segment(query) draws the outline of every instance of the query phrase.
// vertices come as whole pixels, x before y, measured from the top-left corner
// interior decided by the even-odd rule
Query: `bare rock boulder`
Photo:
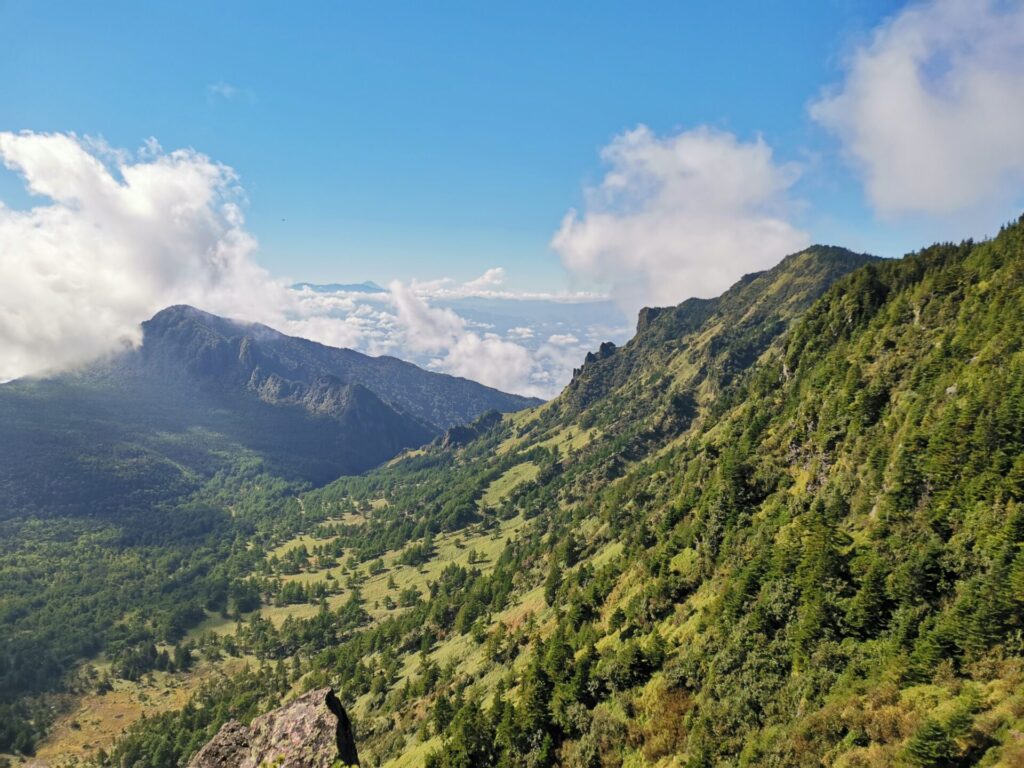
[[[359,766],[358,757],[349,718],[333,690],[325,688],[306,693],[285,706],[254,719],[248,727],[231,720],[189,761],[188,768],[260,768],[265,765],[280,768],[333,768],[337,766]]]

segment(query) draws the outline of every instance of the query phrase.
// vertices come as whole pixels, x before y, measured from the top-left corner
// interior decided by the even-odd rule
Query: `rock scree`
[[[359,762],[350,721],[341,703],[331,688],[324,688],[308,692],[286,705],[254,719],[248,727],[234,720],[225,723],[217,734],[188,762],[188,768],[259,768],[264,765],[279,768],[332,768],[338,766],[358,766]]]

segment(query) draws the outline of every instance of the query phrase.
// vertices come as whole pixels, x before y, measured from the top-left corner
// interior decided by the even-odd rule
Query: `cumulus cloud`
[[[847,61],[843,82],[811,105],[811,116],[837,136],[847,157],[861,175],[872,206],[883,215],[915,213],[933,215],[959,214],[997,205],[1002,216],[1019,200],[1024,176],[1024,3],[993,0],[937,0],[910,6],[878,28],[869,41],[856,49]]]
[[[287,291],[251,259],[257,243],[244,227],[235,173],[191,149],[165,153],[152,141],[135,158],[72,135],[0,132],[0,160],[23,177],[29,193],[49,200],[24,211],[0,205],[0,380],[75,365],[139,340],[139,322],[171,303],[190,303],[252,321],[283,312],[288,301]]]
[[[487,290],[502,285],[505,280],[505,271],[503,267],[490,268],[481,276],[464,284],[464,288],[470,293],[482,290]]]
[[[515,342],[502,339],[493,334],[482,335],[468,329],[466,321],[451,309],[432,307],[409,287],[396,280],[388,286],[396,311],[397,320],[404,332],[405,345],[414,350],[438,354],[430,366],[451,374],[466,377],[494,387],[510,389],[525,394],[538,394],[542,391],[530,378],[534,372],[535,362],[526,348]]]
[[[289,317],[277,326],[284,331],[338,346],[348,346],[367,353],[393,355],[437,371],[465,377],[512,392],[543,397],[552,397],[566,384],[586,353],[608,339],[622,343],[632,331],[606,302],[588,305],[582,302],[559,302],[549,299],[543,304],[487,296],[474,298],[473,307],[497,322],[484,322],[453,310],[465,296],[453,280],[422,282],[391,282],[386,292],[371,294],[344,291],[318,292],[305,287],[294,290],[298,317]],[[574,332],[550,332],[554,327],[567,328]],[[536,326],[520,324],[525,319]]]
[[[480,277],[461,283],[449,277],[424,281],[414,280],[411,285],[417,295],[435,299],[450,300],[466,298],[479,298],[518,301],[528,301],[537,300],[569,304],[578,303],[590,303],[607,299],[607,294],[594,291],[513,291],[502,288],[506,278],[506,271],[502,266],[487,269]]]
[[[27,191],[41,199],[22,211],[0,205],[0,380],[67,369],[140,342],[140,323],[168,305],[184,302],[224,316],[265,323],[287,333],[372,354],[391,354],[443,372],[471,378],[505,390],[550,397],[557,392],[585,354],[584,342],[573,345],[568,334],[557,344],[533,340],[536,332],[523,322],[534,305],[524,304],[524,315],[499,307],[497,314],[468,317],[430,302],[474,297],[477,304],[527,298],[569,302],[577,306],[551,313],[558,317],[581,316],[586,327],[594,327],[593,314],[583,303],[590,294],[514,294],[500,290],[505,272],[499,266],[464,284],[448,279],[409,284],[392,283],[388,292],[370,293],[289,288],[255,263],[257,242],[246,229],[241,206],[243,196],[234,171],[193,150],[164,151],[154,139],[134,153],[112,148],[101,141],[66,134],[0,133],[0,160],[23,178]],[[500,318],[507,330],[503,338],[490,318]]]
[[[430,307],[426,301],[417,296],[411,288],[399,281],[393,281],[388,287],[396,309],[398,320],[406,332],[405,341],[412,350],[434,353],[444,350],[451,346],[454,339],[465,332],[465,321],[453,310]]]
[[[551,344],[558,346],[570,346],[579,344],[579,340],[574,334],[554,334],[549,337],[548,342]]]
[[[360,348],[375,346],[373,342],[386,340],[386,331],[377,320],[382,316],[378,314],[370,318],[355,313],[341,317],[335,315],[314,313],[304,306],[305,317],[287,319],[276,325],[280,330],[289,334],[316,341],[333,347]]]
[[[569,211],[550,243],[571,273],[609,285],[615,298],[631,311],[643,304],[674,304],[688,297],[718,294],[743,274],[771,266],[787,254],[809,245],[808,235],[787,221],[788,192],[800,173],[795,165],[775,162],[771,148],[761,139],[744,143],[731,134],[703,127],[660,138],[644,125],[617,136],[600,154],[608,169],[600,185],[587,191],[585,211]]]

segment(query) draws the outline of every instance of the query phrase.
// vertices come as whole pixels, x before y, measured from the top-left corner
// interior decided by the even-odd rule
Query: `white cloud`
[[[766,268],[810,243],[807,235],[786,221],[788,191],[799,175],[796,165],[775,163],[770,147],[764,141],[742,142],[731,134],[703,127],[660,138],[644,125],[616,137],[602,152],[602,158],[609,167],[600,187],[588,191],[585,211],[569,211],[551,243],[567,268],[575,274],[610,285],[614,297],[631,311],[643,304],[675,304],[688,297],[714,295],[725,289],[744,273]]]
[[[375,338],[379,340],[385,336],[378,325],[354,314],[343,318],[327,315],[315,314],[298,319],[290,319],[277,324],[278,329],[289,334],[317,341],[330,346],[353,348],[372,346]]]
[[[470,378],[507,391],[552,398],[565,385],[588,351],[609,338],[622,343],[631,333],[631,328],[595,322],[596,310],[588,310],[578,302],[547,317],[531,315],[535,307],[525,304],[522,316],[515,313],[501,300],[484,299],[484,311],[497,311],[503,322],[500,326],[466,317],[440,303],[452,297],[447,288],[438,296],[433,289],[421,290],[424,284],[393,281],[386,292],[376,294],[320,293],[306,289],[295,290],[296,303],[291,316],[276,326],[287,332],[338,346],[348,346],[370,354],[391,354],[437,371]],[[548,330],[542,333],[527,325],[511,325],[515,318],[527,319]],[[619,319],[605,307],[599,314],[602,321]],[[550,332],[553,326],[572,328],[573,332]],[[556,321],[552,317],[563,317],[568,322]],[[431,281],[448,285],[454,281]],[[561,303],[548,300],[553,306]]]
[[[469,292],[473,292],[493,288],[502,285],[505,280],[505,270],[501,267],[497,267],[486,270],[484,274],[477,278],[464,284],[464,289]]]
[[[492,334],[481,335],[468,329],[466,321],[450,309],[432,307],[408,286],[396,281],[388,286],[396,311],[397,320],[404,333],[404,346],[413,350],[437,354],[430,366],[444,372],[476,380],[487,385],[523,394],[548,394],[548,387],[539,387],[530,379],[535,372],[536,362],[526,348],[514,342],[504,340]]]
[[[506,272],[503,266],[487,269],[481,276],[460,284],[453,279],[447,277],[425,281],[415,280],[410,283],[410,287],[418,296],[427,298],[449,300],[465,298],[480,298],[519,301],[537,300],[564,303],[587,303],[607,299],[607,294],[591,291],[513,291],[501,289],[506,277]]]
[[[502,309],[494,317],[512,320],[503,339],[488,317],[463,317],[450,308],[431,306],[429,301],[469,297],[535,298],[579,304],[585,294],[509,294],[492,290],[504,281],[504,269],[490,268],[481,277],[461,285],[447,279],[409,285],[394,283],[383,293],[330,292],[288,288],[255,263],[256,241],[246,229],[240,206],[241,192],[235,172],[190,149],[165,153],[154,139],[136,154],[115,149],[101,141],[60,134],[0,133],[0,159],[23,178],[28,191],[44,200],[23,211],[0,206],[0,380],[67,369],[141,341],[140,323],[170,304],[186,303],[226,316],[265,323],[284,332],[373,354],[390,354],[509,391],[550,397],[563,385],[586,351],[563,333],[561,346],[534,341],[533,318]],[[587,317],[585,304],[555,315]],[[590,332],[605,333],[587,319]]]
[[[574,334],[554,334],[549,337],[548,342],[551,344],[558,346],[570,346],[579,344],[579,340]]]
[[[251,260],[257,243],[247,231],[237,199],[236,178],[231,170],[190,149],[163,154],[153,141],[137,160],[72,135],[0,132],[0,156],[7,167],[23,176],[28,192],[50,200],[23,211],[0,206],[0,380],[81,363],[140,339],[139,322],[172,303],[190,303],[252,321],[283,312],[288,302],[287,291]]]
[[[239,87],[223,81],[208,85],[206,89],[207,97],[207,101],[212,104],[217,101],[231,101],[244,100],[250,103],[255,102],[255,97],[252,91],[248,89]]]
[[[811,115],[838,137],[849,160],[862,176],[870,203],[883,215],[918,213],[937,215],[970,212],[994,205],[1002,217],[1020,197],[1024,180],[1024,3],[993,0],[938,0],[911,6],[877,28],[869,42],[856,49],[848,60],[843,84],[811,105]]]
[[[531,379],[536,367],[529,350],[518,344],[492,337],[483,337],[469,331],[453,338],[453,344],[446,349],[444,357],[439,360],[435,367],[447,373],[475,380],[490,386],[525,395],[545,395],[548,388],[539,386]]]
[[[407,344],[412,350],[434,353],[443,351],[452,346],[454,340],[465,332],[465,321],[451,309],[432,308],[409,287],[398,281],[393,281],[388,287],[397,312],[397,316],[406,333],[405,338]]]

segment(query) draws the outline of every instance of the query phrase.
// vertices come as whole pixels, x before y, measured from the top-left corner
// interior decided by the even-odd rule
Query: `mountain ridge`
[[[358,473],[393,457],[399,451],[426,443],[450,427],[472,420],[488,410],[515,410],[540,401],[502,393],[471,381],[423,370],[394,358],[376,358],[288,336],[261,324],[241,323],[182,305],[165,309],[144,323],[141,347],[124,351],[81,369],[49,378],[25,379],[0,385],[0,438],[7,446],[26,445],[25,452],[6,452],[0,471],[0,486],[8,492],[13,508],[74,510],[76,505],[91,509],[125,506],[116,496],[166,498],[169,488],[197,488],[201,478],[226,465],[226,454],[255,454],[282,476],[323,484],[344,473]],[[42,486],[32,481],[33,474],[64,479]],[[81,493],[87,485],[98,493]]]
[[[1024,759],[1024,602],[1024,219],[988,242],[935,245],[895,261],[817,247],[740,281],[722,296],[640,313],[636,337],[620,347],[601,345],[555,401],[504,416],[486,415],[359,477],[343,477],[270,508],[243,555],[233,555],[220,606],[239,623],[188,637],[215,677],[184,709],[155,714],[129,728],[104,763],[122,768],[175,768],[202,747],[230,717],[245,723],[308,691],[332,687],[350,714],[364,760],[388,767],[532,766],[586,768],[744,766],[1011,766]],[[219,670],[254,657],[261,667],[222,677]],[[113,658],[118,669],[141,654],[129,645]]]
[[[506,411],[540,403],[538,399],[507,394],[464,378],[427,371],[392,356],[372,357],[351,349],[334,347],[299,337],[289,336],[262,324],[242,322],[210,314],[186,305],[176,305],[163,310],[142,324],[144,335],[140,358],[146,363],[164,363],[159,372],[164,375],[175,375],[183,371],[203,374],[194,366],[206,364],[219,365],[211,374],[222,377],[226,374],[246,381],[246,387],[258,391],[264,378],[273,376],[283,382],[309,383],[312,378],[336,377],[340,382],[364,383],[397,410],[411,414],[439,430],[469,421],[490,408]],[[418,377],[416,397],[393,385],[394,380],[411,375]],[[444,382],[453,392],[448,403],[430,392],[432,382]],[[426,404],[416,398],[433,397]]]
[[[299,659],[284,688],[334,686],[354,715],[361,752],[386,766],[712,766],[1012,766],[1024,760],[1024,647],[1020,643],[1024,564],[1024,220],[987,242],[936,245],[898,260],[867,260],[830,279],[780,294],[773,280],[739,282],[735,309],[716,315],[707,300],[642,316],[637,339],[594,355],[578,376],[595,396],[581,398],[579,382],[553,402],[397,460],[357,481],[342,479],[304,497],[312,515],[352,505],[366,516],[336,541],[359,575],[355,587],[308,624],[334,627],[325,638],[261,624],[262,637],[240,630],[238,651]],[[196,727],[172,713],[129,733],[116,755],[144,755],[159,733],[190,737]],[[262,693],[273,708],[275,693],[254,679],[239,678],[208,700],[222,706]],[[390,584],[419,586],[421,599],[377,605]],[[324,574],[312,557],[301,564],[306,579]],[[751,289],[759,291],[761,309],[748,315]]]

